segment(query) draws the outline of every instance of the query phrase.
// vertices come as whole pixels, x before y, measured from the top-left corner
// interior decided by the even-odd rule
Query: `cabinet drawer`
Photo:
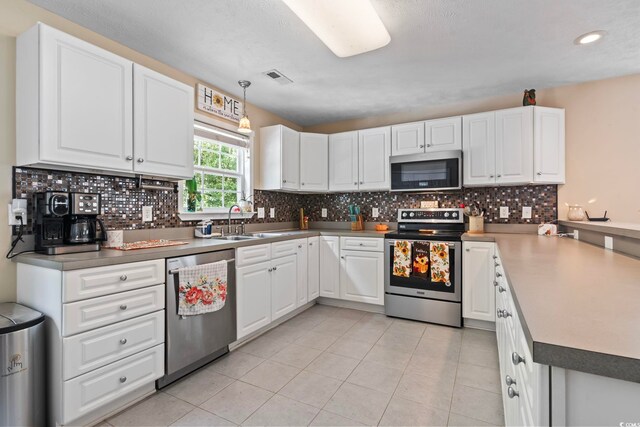
[[[165,260],[160,260],[149,261],[94,268],[68,271],[63,273],[63,302],[71,302],[131,290],[162,283],[165,281]]]
[[[380,238],[372,238],[350,237],[340,237],[340,250],[356,250],[367,251],[384,252],[384,239]]]
[[[154,347],[75,378],[69,381],[65,381],[63,385],[63,408],[62,423],[67,424],[116,399],[138,388],[154,381],[164,375],[164,344]]]
[[[63,328],[62,335],[67,336],[104,326],[163,309],[165,304],[165,284],[132,291],[76,302],[63,305]]]
[[[240,266],[244,265],[253,264],[270,260],[271,258],[271,244],[263,244],[261,245],[250,246],[242,247],[236,249],[236,266]]]
[[[296,254],[298,250],[298,245],[300,244],[299,240],[291,240],[273,243],[271,245],[271,258],[273,259]]]
[[[73,336],[63,340],[63,379],[67,380],[126,357],[138,352],[155,346],[164,342],[164,310],[156,312]]]

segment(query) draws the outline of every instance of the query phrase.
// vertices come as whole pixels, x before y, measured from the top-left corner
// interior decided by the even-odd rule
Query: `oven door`
[[[462,153],[456,150],[417,155],[392,156],[390,160],[391,191],[425,191],[462,189]]]
[[[438,243],[446,243],[449,247],[449,257],[450,285],[440,282],[432,282],[430,279],[430,274],[425,278],[415,276],[412,274],[408,277],[399,277],[392,274],[393,268],[395,239],[385,239],[385,292],[390,294],[401,295],[457,302],[461,302],[461,273],[462,267],[461,258],[462,246],[461,242],[442,242],[438,241]],[[416,240],[405,240],[413,244],[417,242],[428,243],[428,241]]]

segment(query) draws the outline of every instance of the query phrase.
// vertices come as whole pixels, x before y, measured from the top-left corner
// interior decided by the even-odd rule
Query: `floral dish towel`
[[[411,273],[411,243],[407,241],[396,240],[394,246],[393,274],[393,275],[399,277],[409,277]]]
[[[439,242],[431,242],[430,262],[431,274],[431,282],[442,282],[447,286],[451,286],[449,271],[449,247],[447,243]]]
[[[225,306],[227,295],[227,261],[220,261],[218,262],[188,267],[179,268],[178,310],[178,315],[185,316],[198,315],[217,311],[221,309]]]

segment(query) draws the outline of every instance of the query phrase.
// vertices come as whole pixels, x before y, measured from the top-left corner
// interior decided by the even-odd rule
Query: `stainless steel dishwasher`
[[[165,343],[165,376],[156,381],[156,387],[160,389],[228,352],[228,345],[236,340],[236,285],[234,251],[233,249],[176,258],[166,259],[167,276],[166,281]],[[227,261],[227,299],[224,307],[216,312],[192,316],[181,316],[177,315],[178,305],[177,301],[179,280],[178,268],[218,262],[222,260]]]

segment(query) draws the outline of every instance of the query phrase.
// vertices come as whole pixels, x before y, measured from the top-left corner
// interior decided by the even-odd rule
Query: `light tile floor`
[[[470,329],[459,329],[391,318],[378,314],[320,305],[315,306],[158,393],[104,422],[103,426],[217,426],[246,425],[297,426],[302,425],[325,426],[370,425],[399,426],[479,426],[504,424],[501,397],[496,338],[494,333]]]

